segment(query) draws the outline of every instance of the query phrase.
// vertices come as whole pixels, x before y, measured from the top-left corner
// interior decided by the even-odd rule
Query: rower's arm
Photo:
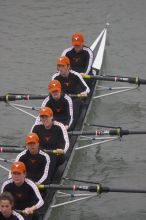
[[[67,124],[64,125],[68,125],[69,128],[73,122],[73,103],[71,98],[67,95],[66,95],[64,96],[67,101],[68,105],[68,119]]]
[[[55,121],[54,120],[54,125],[56,125],[60,127],[61,132],[59,133],[63,133],[60,135],[62,135],[61,139],[63,140],[64,144],[63,143],[64,147],[61,148],[65,151],[63,152],[66,153],[69,147],[69,139],[67,131],[65,127],[62,123]],[[61,142],[60,144],[62,144]]]
[[[36,184],[38,184],[38,185],[43,183],[48,177],[50,164],[50,159],[49,155],[44,152],[40,150],[40,154],[41,154],[45,157],[46,161],[46,162],[43,174],[41,178],[40,177],[40,181],[39,179]]]

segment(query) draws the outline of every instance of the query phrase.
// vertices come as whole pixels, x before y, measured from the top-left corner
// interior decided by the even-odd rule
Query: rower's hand
[[[23,214],[28,215],[33,214],[34,210],[34,208],[32,207],[27,207],[29,208],[26,208],[23,210]]]
[[[80,74],[84,79],[84,76],[87,74],[83,73],[80,73]]]
[[[67,125],[65,125],[66,130],[68,130],[69,126]]]
[[[60,155],[64,154],[64,150],[62,149],[56,149],[56,155]]]
[[[82,97],[87,97],[88,93],[87,95],[87,92],[81,92],[80,95]]]

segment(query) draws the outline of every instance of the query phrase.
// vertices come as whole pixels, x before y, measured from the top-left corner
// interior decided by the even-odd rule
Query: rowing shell
[[[106,43],[107,33],[107,25],[106,28],[104,28],[96,39],[90,47],[93,52],[95,57],[92,68],[93,68],[94,74],[101,74],[102,67]],[[66,176],[75,153],[75,148],[78,144],[78,137],[76,136],[71,136],[70,139],[70,147],[67,153],[67,159],[65,163],[61,166],[59,171],[56,175],[56,179],[54,178],[55,183],[63,184],[63,177],[65,177]],[[56,200],[56,190],[48,190],[48,192],[45,199],[45,203],[44,207],[40,210],[40,220],[48,220],[51,213],[53,207],[57,206],[56,204],[55,206]],[[79,118],[75,127],[75,130],[79,130],[78,131],[83,129],[84,122],[86,121],[87,115],[90,109],[92,101],[92,99],[95,89],[97,81],[92,81],[92,86],[89,97],[87,98],[86,103],[81,111],[80,118]]]

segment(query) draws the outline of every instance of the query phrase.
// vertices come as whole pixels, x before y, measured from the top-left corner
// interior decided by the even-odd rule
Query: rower
[[[62,91],[67,94],[79,94],[86,97],[90,90],[88,86],[82,77],[79,73],[74,71],[70,69],[70,62],[69,58],[65,56],[62,56],[57,59],[57,68],[58,72],[57,73],[53,75],[52,79],[55,79],[60,81],[62,87]]]
[[[93,59],[93,53],[91,49],[89,47],[85,46],[84,45],[84,38],[83,34],[79,32],[76,32],[72,34],[72,47],[70,47],[64,50],[62,54],[62,56],[67,56],[70,60],[71,69],[77,72],[87,74],[91,74],[92,72],[91,67],[92,69]]]
[[[26,177],[26,168],[24,163],[20,161],[12,163],[10,170],[11,170],[12,178],[9,179],[5,181],[2,185],[1,192],[5,192],[5,191],[9,192],[13,195],[15,202],[14,208],[18,210],[22,210],[23,213],[27,215],[31,214],[36,210],[40,208],[44,203],[44,202],[37,187],[34,182],[27,178]],[[31,219],[36,220],[38,219],[37,213],[36,215],[34,212]]]
[[[1,194],[0,197],[0,219],[3,220],[24,220],[24,219],[20,214],[13,210],[14,204],[14,199],[11,193],[7,192],[5,192]]]
[[[41,107],[49,107],[51,108],[53,112],[53,116],[54,120],[55,120],[64,124],[67,130],[72,125],[73,119],[73,106],[72,99],[66,94],[61,93],[61,85],[59,81],[57,80],[51,80],[48,85],[48,89],[50,94],[49,95],[43,102]],[[41,119],[37,118],[37,121]]]
[[[69,140],[67,131],[64,125],[61,123],[53,120],[53,112],[51,108],[47,107],[42,107],[39,112],[40,121],[39,125],[38,123],[33,125],[32,130],[32,132],[34,132],[39,136],[40,142],[40,146],[42,149],[49,150],[56,150],[57,154],[58,155],[50,153],[50,173],[51,179],[52,179],[57,170],[59,166],[65,162],[65,156],[68,150],[69,146]]]
[[[37,184],[44,184],[48,182],[49,178],[49,172],[50,158],[48,154],[39,149],[39,138],[37,134],[35,133],[28,133],[25,138],[26,150],[22,151],[21,153],[17,155],[16,160],[16,161],[20,161],[24,163],[26,167],[26,177],[30,179]]]
[[[80,74],[70,69],[70,61],[68,57],[64,56],[57,58],[57,68],[59,72],[53,75],[53,79],[60,81],[62,88],[62,90],[64,93],[76,95],[78,94],[82,97],[87,97],[87,96],[90,91],[89,87],[88,86]],[[83,100],[81,100],[78,98],[72,98],[73,100],[73,109],[74,119],[73,128],[76,123],[76,121],[78,118],[80,114],[80,108],[81,110],[83,103],[84,105]]]

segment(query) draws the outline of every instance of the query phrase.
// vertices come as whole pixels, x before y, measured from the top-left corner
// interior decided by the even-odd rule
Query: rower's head
[[[3,192],[0,196],[0,209],[2,214],[6,219],[10,217],[12,213],[12,209],[14,205],[14,199],[11,193],[7,192]]]
[[[37,134],[32,132],[31,132],[27,134],[25,138],[25,143],[27,148],[31,154],[37,154],[38,153],[39,145],[39,138]]]
[[[47,107],[42,107],[39,112],[39,114],[41,121],[45,127],[46,128],[50,128],[51,127],[53,122],[52,123],[53,117],[53,112],[51,108]]]
[[[77,53],[78,52],[81,50],[82,50],[84,41],[84,37],[82,33],[80,32],[74,32],[72,35],[72,45]]]
[[[60,56],[57,60],[56,64],[57,62],[57,69],[63,77],[67,77],[69,75],[70,65],[70,61],[68,57],[66,56]]]
[[[15,184],[19,186],[23,184],[25,179],[26,173],[26,168],[24,163],[20,161],[19,161],[12,163],[12,164],[10,168],[12,176],[12,178]]]
[[[51,80],[48,85],[48,88],[49,92],[53,98],[53,99],[58,100],[60,98],[61,94],[61,83],[57,80]]]

